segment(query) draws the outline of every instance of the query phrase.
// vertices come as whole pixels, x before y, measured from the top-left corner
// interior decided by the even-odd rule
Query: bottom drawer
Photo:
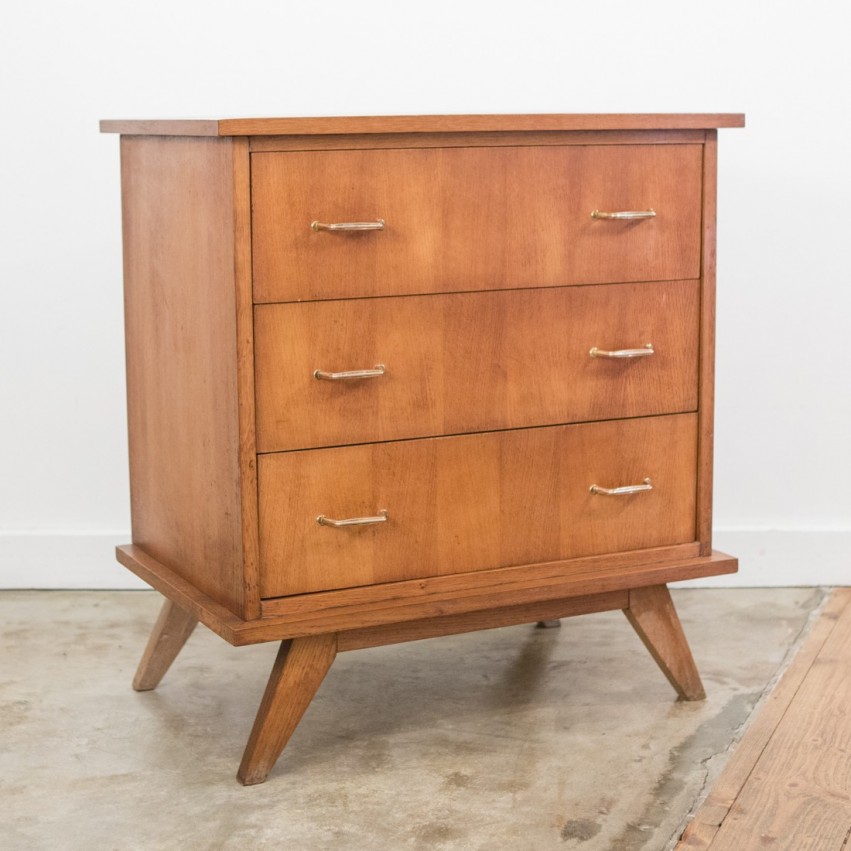
[[[676,415],[269,454],[259,457],[261,592],[263,598],[572,558],[690,542],[695,539],[695,490],[697,455],[697,419],[695,414]],[[319,515],[333,520],[379,516],[386,510],[387,521],[371,525],[334,526],[317,523]],[[612,489],[641,484],[649,478],[653,489],[621,494],[592,493],[591,485]]]

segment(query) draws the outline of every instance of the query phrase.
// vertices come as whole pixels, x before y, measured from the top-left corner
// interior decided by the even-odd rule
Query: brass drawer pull
[[[652,491],[653,487],[650,478],[645,478],[642,484],[624,486],[613,488],[607,488],[594,484],[590,488],[590,493],[599,495],[616,496],[632,494],[641,492]]]
[[[316,520],[320,525],[338,528],[343,527],[372,525],[387,522],[389,514],[385,508],[379,511],[378,516],[368,517],[350,518],[339,520],[329,518],[324,515],[317,516]]]
[[[337,372],[329,372],[318,369],[314,370],[313,375],[316,379],[333,381],[346,380],[353,380],[380,377],[384,375],[386,371],[386,367],[382,364],[378,364],[373,369],[356,370]]]
[[[652,343],[648,343],[642,348],[614,350],[603,350],[593,346],[588,353],[593,358],[599,357],[610,358],[638,358],[653,355],[655,351]]]
[[[383,230],[385,227],[385,222],[382,218],[374,221],[356,222],[324,223],[314,220],[311,224],[311,229],[315,231],[350,232],[353,231],[364,231]]]
[[[631,220],[652,218],[656,216],[656,212],[652,209],[646,210],[622,211],[609,212],[597,210],[592,211],[591,217],[595,219],[614,220]]]

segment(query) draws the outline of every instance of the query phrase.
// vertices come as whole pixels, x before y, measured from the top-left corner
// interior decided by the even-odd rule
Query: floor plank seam
[[[838,589],[832,586],[820,586],[813,590],[821,593],[822,597],[818,604],[810,613],[805,623],[801,628],[789,648],[777,670],[766,686],[752,712],[742,726],[743,733],[755,718],[765,702],[770,696],[791,666],[814,627],[824,614],[833,593]],[[737,737],[730,745],[728,749],[734,747],[739,741],[741,737]],[[828,636],[826,636],[821,646],[827,641]]]
[[[823,615],[832,595],[837,589],[832,586],[819,586],[813,589],[822,595],[818,604],[810,613],[806,621],[802,626],[777,669],[762,691],[748,716],[735,731],[732,738],[723,751],[711,755],[700,761],[705,770],[701,786],[688,813],[684,817],[677,830],[666,847],[666,851],[676,848],[700,810],[704,805],[734,752],[744,738],[767,701],[792,664],[815,625]],[[714,777],[710,778],[709,762],[716,758],[721,758],[721,764]],[[769,737],[753,764],[742,786],[744,788],[761,755],[771,738]],[[735,804],[735,799],[727,809],[717,825],[713,825],[716,829],[720,828]],[[803,677],[783,713],[783,717],[803,684]],[[826,636],[821,646],[828,640]],[[846,851],[844,845],[842,851]]]

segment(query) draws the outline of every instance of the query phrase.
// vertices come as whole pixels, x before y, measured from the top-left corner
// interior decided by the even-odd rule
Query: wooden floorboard
[[[676,850],[743,851],[766,848],[793,851],[851,851],[851,588],[836,589],[783,677],[763,705],[712,790],[685,831]]]

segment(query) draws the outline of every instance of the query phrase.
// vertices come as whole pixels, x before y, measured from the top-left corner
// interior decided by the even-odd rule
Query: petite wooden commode
[[[711,549],[716,170],[716,128],[744,126],[742,115],[574,115],[104,121],[101,130],[121,134],[128,407],[133,543],[118,548],[118,560],[166,596],[133,685],[154,689],[199,620],[234,645],[282,642],[237,776],[245,785],[264,781],[339,651],[621,608],[681,698],[700,699],[703,687],[666,587],[667,582],[736,571],[737,561]]]

